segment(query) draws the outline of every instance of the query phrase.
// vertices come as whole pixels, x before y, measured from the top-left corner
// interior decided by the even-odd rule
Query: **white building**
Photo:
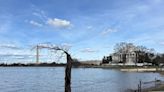
[[[123,60],[127,60],[125,62],[125,64],[130,65],[132,65],[136,63],[137,62],[136,59],[137,61],[136,57],[136,53],[133,51],[126,53],[126,58],[125,56],[124,58],[125,54],[119,53],[115,53],[111,55],[112,57],[112,62],[115,63],[123,62]]]

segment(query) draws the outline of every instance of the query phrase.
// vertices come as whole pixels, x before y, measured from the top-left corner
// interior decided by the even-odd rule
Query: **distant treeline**
[[[17,66],[26,66],[24,67],[29,66],[35,66],[33,67],[37,66],[35,67],[40,66],[64,66],[67,64],[65,63],[59,63],[54,62],[50,63],[26,63],[28,64],[20,63],[13,63],[9,64],[5,63],[0,63],[0,66],[6,67],[4,66],[8,67],[6,66],[12,66],[10,67],[14,66],[12,67]],[[72,65],[73,67],[86,66],[91,65],[93,64],[88,64],[80,62],[76,59],[73,59]]]
[[[62,63],[58,64],[54,62],[50,63],[37,63],[39,64],[35,63],[29,63],[25,64],[21,63],[13,63],[9,64],[1,63],[0,66],[65,66],[67,64]]]

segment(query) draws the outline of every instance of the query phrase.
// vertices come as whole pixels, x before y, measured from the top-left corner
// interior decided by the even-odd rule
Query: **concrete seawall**
[[[150,72],[163,71],[164,69],[158,68],[134,68],[130,69],[120,69],[120,71],[131,72]]]

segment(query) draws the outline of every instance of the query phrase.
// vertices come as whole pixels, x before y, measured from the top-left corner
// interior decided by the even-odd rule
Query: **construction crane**
[[[45,48],[49,50],[58,51],[59,50],[68,51],[69,48],[65,46],[59,46],[53,45],[49,43],[42,43],[44,44],[39,44],[35,46],[30,50],[32,50],[36,49],[36,64],[40,63],[39,62],[39,56],[40,58],[39,51],[40,49],[44,49]],[[60,55],[58,60],[62,58],[64,53],[62,53],[61,56]],[[54,53],[55,53],[55,52],[54,51]]]
[[[36,64],[39,64],[39,55],[40,57],[39,53],[39,49],[47,48],[50,49],[53,47],[49,45],[44,45],[40,44],[42,45],[37,45],[32,48],[31,50],[36,49]]]
[[[39,62],[39,46],[37,44],[36,49],[36,64],[40,63]]]

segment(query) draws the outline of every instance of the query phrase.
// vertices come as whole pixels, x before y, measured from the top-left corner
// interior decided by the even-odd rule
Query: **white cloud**
[[[87,29],[92,29],[94,27],[92,26],[87,26]]]
[[[100,34],[105,35],[106,35],[110,33],[117,32],[118,30],[110,28],[107,28],[109,29],[105,30]]]
[[[70,21],[63,19],[56,18],[52,18],[47,16],[44,11],[39,9],[34,6],[34,10],[36,10],[31,14],[39,18],[40,20],[40,21],[44,22],[44,23],[54,27],[57,28],[71,28],[69,27],[73,26]],[[42,24],[32,20],[31,22],[30,20],[30,23],[36,26],[39,26],[40,27],[44,25]]]
[[[21,49],[21,48],[13,44],[2,44],[1,43],[0,48],[4,48],[13,49]]]
[[[59,28],[67,28],[71,26],[72,25],[70,21],[65,20],[56,18],[53,19],[49,18],[47,22],[49,25]]]
[[[42,27],[43,25],[42,24],[35,21],[31,20],[29,23],[35,26]]]
[[[146,12],[150,10],[151,9],[150,5],[139,5],[141,6],[137,6],[136,9],[138,12]]]
[[[35,52],[30,50],[31,49],[19,48],[21,47],[14,44],[4,44],[0,45],[1,50],[0,48],[0,61],[8,63],[15,62],[20,62],[24,63],[27,62],[31,62],[35,60]]]
[[[15,52],[10,53],[12,52],[8,53],[10,52],[6,53],[0,53],[0,56],[7,57],[34,57],[35,55],[28,54],[24,54]]]
[[[8,28],[4,26],[0,26],[0,33],[4,33],[8,31]]]
[[[152,1],[154,4],[158,4],[162,3],[163,0],[153,0]]]
[[[38,17],[41,17],[41,14],[37,13],[38,12],[33,12],[32,14]]]
[[[164,46],[164,41],[158,43],[163,46]]]
[[[67,43],[63,43],[62,46],[70,48],[71,46],[72,48],[72,44]]]
[[[34,12],[31,14],[37,17],[40,19],[42,19],[40,20],[44,22],[47,21],[48,18],[44,12],[45,11],[39,10],[38,12]]]
[[[0,33],[7,33],[9,29],[10,31],[11,28],[11,23],[7,21],[8,22],[4,21],[6,22],[0,23]]]
[[[0,57],[2,57],[6,59],[13,58],[18,58],[22,57],[27,58],[31,58],[35,56],[35,54],[31,53],[31,51],[27,49],[20,49],[22,50],[18,49],[20,50],[16,49],[12,49],[12,51],[10,48],[9,50],[5,50],[5,53],[4,51],[3,53],[4,50],[1,50],[0,55]],[[11,47],[13,46],[9,46],[7,47]],[[15,48],[15,47],[14,46],[14,48]]]
[[[94,53],[99,51],[97,50],[95,50],[90,48],[86,48],[82,50],[81,51],[81,52],[86,53]]]

